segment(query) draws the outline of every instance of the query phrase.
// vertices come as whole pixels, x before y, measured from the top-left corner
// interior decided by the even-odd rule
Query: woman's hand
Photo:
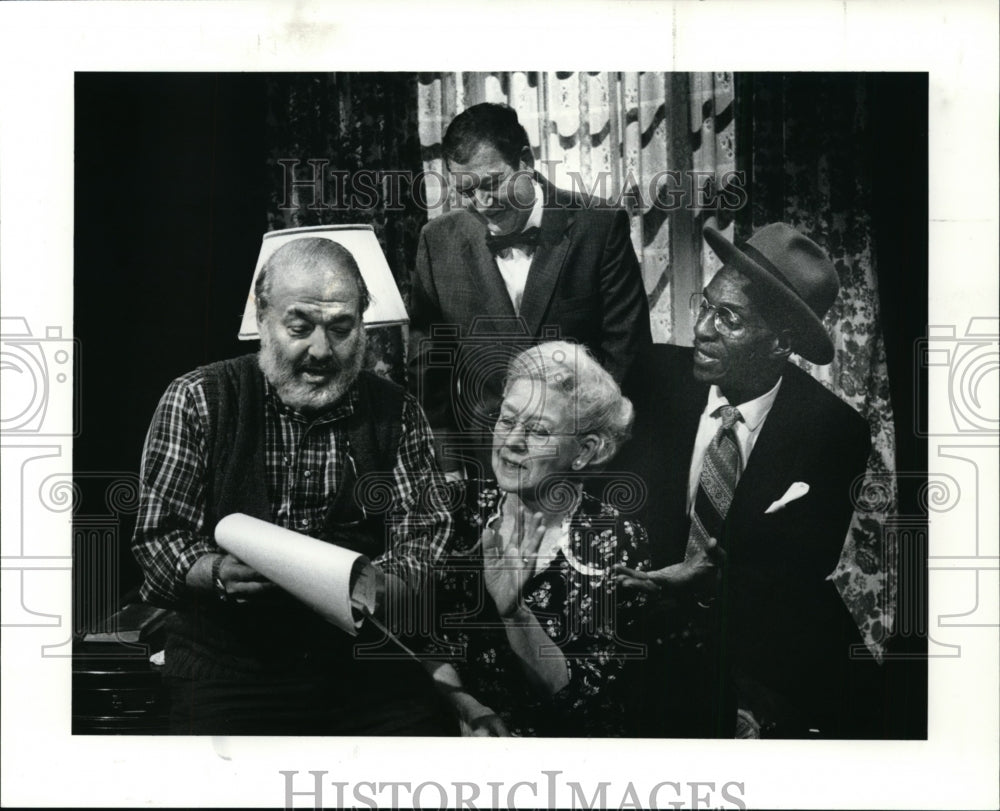
[[[705,547],[701,548],[691,557],[681,562],[656,570],[646,572],[631,569],[621,564],[614,565],[614,572],[618,584],[624,587],[649,593],[714,592],[714,587],[725,560],[725,551],[719,547],[716,539],[710,538]]]
[[[526,582],[533,574],[537,553],[546,529],[541,513],[530,513],[523,507],[518,507],[510,533],[499,532],[491,528],[484,529],[481,538],[484,560],[484,578],[487,590],[494,602],[501,619],[513,616],[521,604],[522,591]],[[505,529],[501,523],[501,530]]]

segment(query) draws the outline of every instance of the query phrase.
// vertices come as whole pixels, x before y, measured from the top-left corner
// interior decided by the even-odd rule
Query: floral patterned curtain
[[[767,74],[742,77],[741,99],[746,108],[745,164],[752,176],[750,217],[738,220],[737,237],[742,240],[768,221],[784,220],[812,238],[827,251],[839,272],[842,292],[824,321],[833,337],[837,356],[830,366],[814,367],[802,360],[803,367],[868,419],[873,439],[866,483],[854,493],[859,504],[834,578],[870,649],[880,657],[894,622],[896,550],[882,532],[896,510],[895,437],[880,319],[872,217],[872,151],[868,112],[870,103],[863,74]]]

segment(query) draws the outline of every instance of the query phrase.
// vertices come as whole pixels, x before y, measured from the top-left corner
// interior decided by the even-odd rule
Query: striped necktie
[[[690,531],[685,556],[690,559],[700,548],[705,548],[709,538],[714,538],[722,545],[722,532],[725,518],[731,504],[738,480],[744,469],[734,425],[743,418],[738,409],[729,405],[722,405],[711,416],[721,418],[721,425],[706,451],[696,495]]]

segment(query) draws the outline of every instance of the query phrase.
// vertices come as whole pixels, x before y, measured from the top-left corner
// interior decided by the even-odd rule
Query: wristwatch
[[[220,602],[229,602],[229,596],[224,583],[221,578],[221,565],[225,557],[222,553],[215,556],[212,566],[212,584],[215,593]]]

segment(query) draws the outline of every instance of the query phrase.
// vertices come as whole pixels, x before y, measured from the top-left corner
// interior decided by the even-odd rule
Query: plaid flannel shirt
[[[146,577],[140,591],[143,599],[163,605],[182,600],[187,572],[200,556],[219,551],[206,524],[206,483],[210,474],[206,436],[210,419],[201,370],[196,370],[173,380],[156,409],[146,439],[142,462],[139,512],[132,549]],[[327,510],[348,466],[354,464],[349,451],[345,418],[353,413],[358,397],[356,386],[335,408],[312,421],[280,402],[272,386],[265,381],[265,466],[269,499],[276,524],[308,535],[322,528]],[[391,480],[393,513],[385,517],[390,536],[387,551],[372,563],[421,589],[451,535],[452,517],[441,499],[423,495],[443,492],[443,480],[435,459],[432,436],[426,418],[413,397],[405,394],[400,445]]]

